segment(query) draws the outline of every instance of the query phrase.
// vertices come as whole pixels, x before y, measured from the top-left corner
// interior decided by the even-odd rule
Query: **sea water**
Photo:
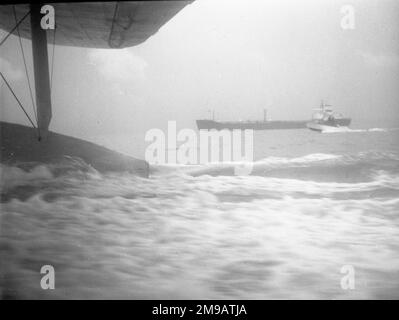
[[[250,176],[235,176],[231,164],[151,166],[151,177],[147,179],[127,174],[101,174],[79,159],[67,158],[46,166],[33,163],[23,163],[13,166],[1,165],[0,287],[2,298],[62,298],[191,299],[195,298],[218,299],[279,299],[302,298],[328,299],[399,298],[399,129],[370,128],[359,130],[335,130],[321,134],[305,130],[260,131],[255,133],[253,170]],[[43,290],[40,285],[41,278],[40,269],[45,264],[55,268],[55,290]],[[351,270],[351,287],[343,286],[343,279],[348,275],[345,270]]]

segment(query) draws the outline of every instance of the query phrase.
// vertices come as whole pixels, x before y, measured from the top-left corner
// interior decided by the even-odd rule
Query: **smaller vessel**
[[[333,128],[348,127],[351,122],[351,118],[345,118],[342,114],[333,112],[330,105],[326,105],[322,100],[320,108],[314,109],[318,111],[314,113],[311,121],[306,124],[307,128],[317,131],[321,132]]]

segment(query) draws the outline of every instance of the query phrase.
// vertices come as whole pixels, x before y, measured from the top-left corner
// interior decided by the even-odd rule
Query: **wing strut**
[[[37,108],[38,124],[42,137],[45,138],[46,136],[52,115],[49,68],[46,31],[41,26],[42,15],[40,11],[43,4],[37,3],[30,3],[31,15],[31,29],[32,47],[36,96],[36,104]]]

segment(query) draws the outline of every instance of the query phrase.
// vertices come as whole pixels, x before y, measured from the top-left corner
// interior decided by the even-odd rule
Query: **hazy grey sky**
[[[195,128],[195,119],[209,117],[208,109],[215,109],[217,118],[228,120],[262,119],[262,109],[267,108],[271,119],[307,119],[323,98],[331,103],[336,110],[352,117],[354,126],[370,119],[375,119],[390,126],[399,126],[399,15],[399,2],[394,0],[326,1],[198,0],[185,8],[141,46],[120,50],[99,50],[57,46],[54,74],[53,95],[53,117],[50,128],[54,131],[84,138],[107,137],[107,146],[119,135],[143,134],[149,128],[164,128],[169,120],[177,120],[179,127]],[[30,100],[17,38],[12,36],[0,50],[0,68],[9,78],[24,103],[31,112]],[[0,92],[1,120],[27,124],[26,119],[3,84]],[[355,30],[341,29],[341,6],[351,3],[355,10]],[[30,41],[24,40],[24,45],[31,65]]]

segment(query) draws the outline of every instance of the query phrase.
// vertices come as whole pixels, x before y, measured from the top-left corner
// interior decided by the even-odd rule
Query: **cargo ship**
[[[268,130],[291,129],[301,129],[306,128],[307,120],[291,121],[277,120],[273,121],[267,120],[267,110],[264,110],[264,116],[263,121],[216,121],[214,118],[214,112],[212,119],[196,120],[197,126],[199,130],[213,130],[211,129],[221,130],[225,129],[230,130],[244,130],[248,129],[255,130]]]
[[[351,122],[351,118],[344,117],[342,114],[333,112],[330,105],[326,105],[322,100],[320,107],[314,110],[318,110],[313,115],[311,121],[306,124],[307,128],[311,130],[318,131],[320,132],[334,128],[348,127]]]

